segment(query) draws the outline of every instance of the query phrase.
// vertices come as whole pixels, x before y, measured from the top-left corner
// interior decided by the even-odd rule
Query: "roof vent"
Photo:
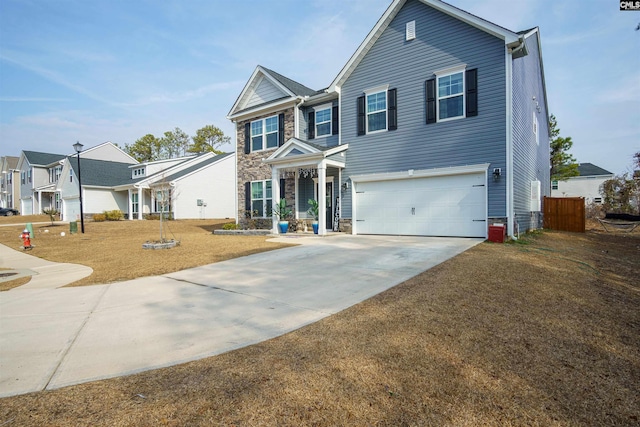
[[[415,20],[406,23],[406,41],[409,41],[415,39],[416,35],[415,28]]]

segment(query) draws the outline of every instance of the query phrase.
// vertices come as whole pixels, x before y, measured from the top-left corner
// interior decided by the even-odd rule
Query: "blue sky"
[[[317,90],[327,86],[356,49],[392,0],[24,0],[0,0],[0,155],[18,155],[22,149],[68,154],[77,140],[89,147],[109,140],[122,146],[150,133],[158,136],[177,127],[191,135],[202,126],[214,124],[235,140],[234,127],[225,117],[258,63]],[[640,20],[640,12],[620,12],[618,0],[449,0],[451,4],[514,31],[540,26],[550,112],[556,115],[562,136],[571,136],[575,144],[571,152],[580,162],[591,162],[617,174],[630,169],[633,153],[640,151],[640,31],[634,31]]]

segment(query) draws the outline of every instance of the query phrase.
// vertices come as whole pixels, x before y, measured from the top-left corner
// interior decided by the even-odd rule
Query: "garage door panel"
[[[485,173],[472,174],[357,183],[356,194],[356,225],[358,233],[367,234],[432,235],[437,236],[486,237],[486,200]]]

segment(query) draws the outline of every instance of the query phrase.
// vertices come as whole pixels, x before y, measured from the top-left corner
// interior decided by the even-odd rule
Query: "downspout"
[[[309,97],[307,96],[303,97],[301,96],[297,96],[297,97],[300,101],[299,103],[295,104],[294,109],[294,124],[295,130],[294,134],[296,138],[300,139],[299,118],[299,109],[305,102]]]

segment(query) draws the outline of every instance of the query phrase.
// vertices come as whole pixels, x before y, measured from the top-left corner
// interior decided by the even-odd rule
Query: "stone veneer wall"
[[[282,113],[286,114],[284,119],[285,125],[284,140],[285,142],[294,136],[294,109],[292,107],[285,110],[254,117],[248,120],[242,121],[236,123],[237,158],[238,218],[239,225],[243,228],[249,227],[256,228],[271,228],[272,222],[271,218],[257,219],[250,221],[246,218],[245,205],[245,183],[249,181],[266,180],[272,178],[270,166],[263,164],[262,159],[269,157],[276,149],[272,149],[244,154],[245,132],[245,123]],[[289,196],[289,184],[287,183],[286,195],[289,200],[293,201],[293,190],[291,190],[291,196]]]

